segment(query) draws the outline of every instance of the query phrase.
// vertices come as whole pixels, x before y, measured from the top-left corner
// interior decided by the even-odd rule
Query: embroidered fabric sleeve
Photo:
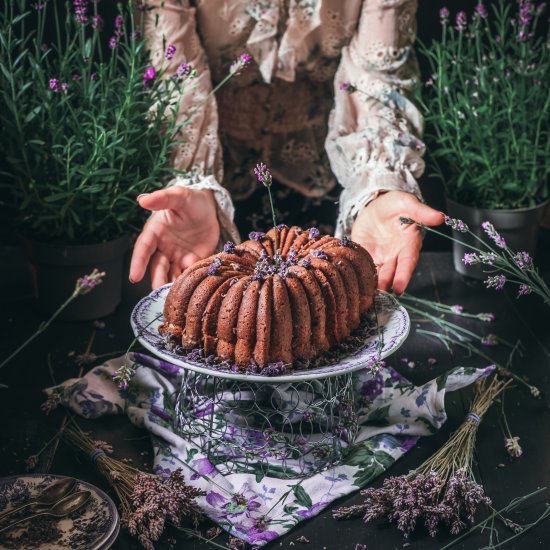
[[[176,146],[172,161],[173,166],[180,170],[189,171],[190,177],[181,176],[172,180],[168,185],[181,185],[198,189],[212,189],[218,203],[218,216],[223,238],[234,240],[238,234],[233,223],[234,208],[228,193],[219,183],[223,178],[223,167],[222,150],[218,133],[218,116],[216,100],[213,95],[209,95],[212,89],[211,75],[206,55],[197,33],[195,8],[191,7],[188,0],[154,0],[147,3],[148,8],[144,13],[144,24],[145,34],[152,56],[152,61],[157,69],[168,66],[165,75],[173,75],[181,63],[186,63],[197,71],[197,76],[186,83],[187,90],[181,100],[177,122],[187,122],[181,128],[181,139],[183,143]],[[167,44],[175,45],[175,52],[171,60],[166,60],[165,53]]]
[[[349,46],[343,48],[341,61],[335,77],[335,103],[329,118],[329,129],[325,145],[333,171],[343,188],[340,200],[340,210],[336,231],[337,235],[349,234],[358,212],[381,190],[400,190],[413,193],[422,199],[416,179],[424,170],[423,156],[425,147],[420,138],[423,131],[423,117],[411,99],[411,94],[418,81],[418,68],[413,48],[416,32],[415,18],[418,0],[364,0],[358,28]]]

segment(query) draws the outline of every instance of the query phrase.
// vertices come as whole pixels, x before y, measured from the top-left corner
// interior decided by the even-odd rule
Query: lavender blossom
[[[174,55],[175,55],[176,49],[175,45],[171,43],[167,45],[165,52],[165,59],[169,61],[173,59]]]
[[[498,337],[494,334],[489,334],[481,338],[481,344],[488,347],[493,347],[498,345],[499,341],[498,342]]]
[[[272,183],[272,176],[267,166],[262,162],[258,164],[254,169],[254,173],[258,181],[266,187],[270,187]]]
[[[227,241],[224,245],[223,247],[223,251],[228,254],[232,254],[235,253],[235,243],[231,241]]]
[[[468,227],[462,220],[458,219],[452,218],[446,215],[445,218],[445,224],[449,226],[454,230],[460,232],[465,233],[467,232],[469,228]]]
[[[214,275],[218,274],[218,271],[222,264],[222,262],[221,258],[217,257],[216,257],[211,263],[207,271],[208,276],[209,275]]]
[[[506,280],[506,276],[502,274],[499,275],[490,277],[489,277],[485,280],[486,288],[493,288],[496,290],[500,290],[504,287]]]
[[[528,253],[524,251],[520,251],[514,255],[514,259],[517,265],[522,271],[533,268],[533,261],[532,257]]]
[[[115,36],[111,36],[108,43],[108,47],[111,49],[114,49],[118,47],[118,38]]]
[[[259,374],[267,376],[275,376],[280,375],[285,373],[286,368],[285,364],[281,361],[276,361],[278,362],[268,363],[267,366],[260,370]]]
[[[55,92],[59,92],[60,88],[59,82],[57,79],[53,78],[49,80],[49,88]]]
[[[116,370],[112,377],[113,380],[120,390],[124,391],[128,390],[130,382],[133,377],[135,373],[135,368],[127,363],[126,359],[124,364]]]
[[[504,441],[505,448],[509,455],[515,458],[519,458],[523,454],[523,450],[519,444],[519,439],[518,435],[513,437],[505,438]]]
[[[451,306],[451,312],[455,314],[459,315],[464,312],[463,311],[464,309],[462,305],[457,305],[459,304]]]
[[[448,23],[450,15],[450,12],[447,7],[442,7],[439,11],[439,13],[440,21],[442,25],[446,25]]]
[[[480,18],[485,19],[488,17],[488,12],[486,6],[481,2],[477,4],[474,11]]]
[[[63,82],[62,84],[61,82],[60,88],[63,93],[67,93],[67,92],[69,88],[69,84],[65,82]]]
[[[347,82],[342,82],[339,86],[340,90],[348,93],[351,94],[357,91],[357,87],[356,87],[349,82],[345,81]]]
[[[329,258],[327,254],[322,250],[318,249],[315,249],[310,252],[310,255],[314,257],[319,259],[328,260]]]
[[[320,236],[320,232],[317,228],[313,227],[309,229],[309,238],[312,239],[316,239]]]
[[[503,249],[506,248],[506,243],[503,237],[497,232],[492,224],[488,221],[484,221],[481,225],[484,230],[489,237],[498,247]]]
[[[73,0],[73,7],[77,23],[85,24],[88,20],[87,12],[89,0]]]
[[[194,71],[192,65],[186,63],[182,63],[177,67],[174,77],[179,78],[186,76],[191,76]]]
[[[307,269],[311,267],[312,261],[310,257],[307,257],[302,260],[301,261],[299,265]]]
[[[259,241],[266,236],[264,232],[257,231],[253,231],[249,233],[249,239],[257,241]]]
[[[532,293],[532,290],[530,286],[526,284],[520,284],[518,289],[518,293],[517,297],[520,298],[518,297],[526,296]]]
[[[339,241],[339,245],[341,246],[348,247],[353,247],[353,241],[347,237],[345,234]]]
[[[116,29],[120,29],[122,28],[124,23],[124,19],[122,15],[118,15],[115,19],[115,27]]]
[[[102,29],[104,25],[104,21],[101,15],[93,15],[91,21],[91,26],[93,29],[102,30]]]
[[[474,265],[480,263],[480,259],[476,253],[465,253],[463,259],[462,257],[462,262],[466,265]]]
[[[465,12],[464,11],[460,11],[456,14],[455,23],[455,27],[457,31],[461,32],[465,30],[467,26],[467,16]]]
[[[251,56],[246,53],[242,53],[230,66],[229,73],[232,75],[236,75],[240,73],[243,69],[247,67],[251,60]]]
[[[481,313],[476,316],[479,320],[481,320],[485,322],[492,322],[495,320],[495,316],[494,313],[488,312],[490,313]]]
[[[86,294],[90,292],[97,286],[103,282],[103,278],[106,276],[106,272],[99,272],[100,271],[94,268],[90,274],[78,279],[73,294],[77,296]]]
[[[143,83],[145,88],[150,88],[152,87],[156,77],[156,72],[155,68],[151,65],[145,72],[143,76]]]

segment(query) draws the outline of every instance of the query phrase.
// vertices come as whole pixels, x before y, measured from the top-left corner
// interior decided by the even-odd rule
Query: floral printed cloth
[[[108,414],[126,414],[133,423],[150,431],[155,452],[154,469],[161,476],[181,467],[190,484],[205,491],[205,496],[199,499],[199,504],[206,515],[230,533],[254,545],[261,546],[283,534],[304,519],[315,516],[336,499],[362,488],[389,467],[401,456],[412,448],[420,437],[435,433],[446,420],[444,397],[446,392],[459,389],[490,373],[492,369],[456,368],[419,387],[414,386],[392,368],[384,369],[374,376],[363,371],[354,374],[354,387],[359,426],[358,436],[341,464],[318,472],[307,478],[283,479],[266,475],[260,470],[222,474],[223,464],[216,466],[197,448],[195,440],[181,437],[175,429],[176,401],[183,371],[180,367],[140,353],[132,353],[126,359],[134,363],[135,375],[128,390],[119,390],[112,380],[112,375],[125,361],[124,357],[112,360],[102,366],[94,368],[82,378],[68,380],[59,386],[45,390],[49,395],[58,394],[63,404],[84,417],[95,418]]]
[[[168,74],[173,74],[181,63],[191,64],[199,73],[180,105],[180,120],[191,120],[182,128],[183,138],[174,157],[174,166],[193,175],[176,177],[171,184],[212,190],[218,202],[219,219],[225,239],[238,240],[233,220],[232,199],[246,198],[253,191],[252,168],[260,159],[269,165],[276,180],[310,197],[325,196],[338,183],[343,187],[336,235],[348,234],[359,210],[380,190],[402,190],[421,195],[416,181],[424,169],[422,136],[423,118],[412,99],[412,92],[418,81],[418,70],[413,45],[415,40],[417,0],[204,0],[146,0],[145,31],[157,67],[168,65]],[[214,97],[207,95],[228,74],[231,64],[245,51],[254,62],[221,88]],[[168,62],[165,58],[166,44],[175,45],[175,52]],[[349,83],[360,91],[349,93],[343,83]]]

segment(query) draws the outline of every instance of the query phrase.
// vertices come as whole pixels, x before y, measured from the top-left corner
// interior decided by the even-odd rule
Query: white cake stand
[[[132,328],[140,343],[158,358],[181,367],[181,387],[176,399],[176,432],[188,438],[223,472],[237,471],[267,474],[282,477],[308,476],[323,468],[341,461],[347,448],[354,440],[358,429],[356,411],[358,406],[353,374],[367,367],[378,358],[383,359],[398,349],[409,333],[410,321],[407,312],[391,294],[378,291],[366,331],[361,332],[366,337],[360,348],[334,363],[313,369],[291,371],[279,376],[240,373],[201,361],[191,360],[169,346],[159,332],[164,304],[170,285],[164,285],[137,303],[131,317]]]

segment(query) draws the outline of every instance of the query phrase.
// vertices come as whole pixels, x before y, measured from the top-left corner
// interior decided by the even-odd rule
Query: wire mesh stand
[[[206,373],[185,369],[176,406],[176,431],[183,437],[189,438],[222,473],[240,472],[261,473],[282,478],[307,477],[325,467],[341,462],[349,446],[357,436],[358,427],[354,404],[352,373],[348,372],[319,379],[278,383],[275,378],[266,378],[266,382],[239,380],[224,378],[223,372]]]

